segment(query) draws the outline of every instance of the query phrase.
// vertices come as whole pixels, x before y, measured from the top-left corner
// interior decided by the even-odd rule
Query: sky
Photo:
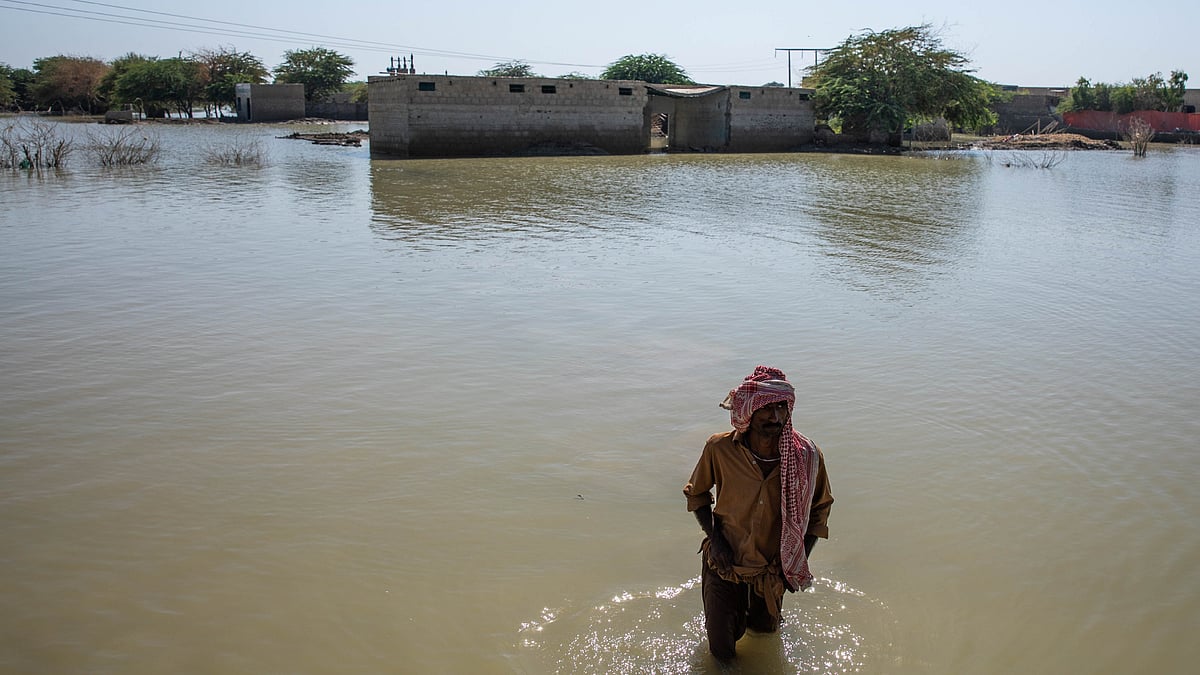
[[[798,0],[654,2],[619,0],[590,3],[545,0],[405,2],[283,0],[207,0],[200,2],[129,0],[0,0],[0,63],[28,69],[36,58],[56,55],[89,56],[108,61],[128,53],[167,57],[207,48],[228,47],[254,54],[270,69],[282,63],[284,51],[323,45],[353,58],[358,80],[384,72],[391,57],[413,57],[418,72],[470,75],[504,61],[528,62],[539,75],[554,76],[575,72],[596,76],[609,64],[627,54],[663,54],[684,68],[697,83],[759,85],[774,81],[799,85],[803,69],[814,64],[814,52],[801,51],[785,52],[778,49],[828,49],[857,33],[929,23],[940,31],[944,45],[966,55],[976,76],[1000,84],[1027,86],[1070,86],[1083,76],[1094,82],[1122,83],[1157,72],[1183,71],[1191,74],[1190,88],[1200,88],[1200,50],[1196,50],[1200,3],[1181,0],[1062,0],[1052,3],[970,3],[955,1],[820,3]]]

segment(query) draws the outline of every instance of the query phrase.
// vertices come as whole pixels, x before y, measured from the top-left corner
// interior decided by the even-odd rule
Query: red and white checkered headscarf
[[[790,417],[780,436],[781,478],[782,497],[781,502],[781,566],[789,586],[792,590],[801,590],[811,586],[812,580],[804,548],[804,542],[815,485],[818,455],[812,442],[794,430]],[[720,405],[730,411],[732,426],[743,434],[748,430],[753,413],[761,407],[780,401],[787,401],[791,412],[795,403],[794,387],[786,380],[786,375],[778,369],[760,365],[737,388],[733,389]]]

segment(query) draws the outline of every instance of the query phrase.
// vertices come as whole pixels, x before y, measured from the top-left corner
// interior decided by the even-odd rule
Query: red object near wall
[[[1172,113],[1157,111],[1137,111],[1122,115],[1107,111],[1090,111],[1063,112],[1063,119],[1072,128],[1111,132],[1119,132],[1127,130],[1130,119],[1139,118],[1149,123],[1156,132],[1171,132],[1180,130],[1200,132],[1200,113]]]

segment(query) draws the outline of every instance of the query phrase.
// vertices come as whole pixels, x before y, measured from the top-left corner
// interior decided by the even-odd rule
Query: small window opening
[[[541,85],[541,92],[544,94],[552,94],[556,93],[556,85]]]
[[[747,91],[741,91],[743,92],[739,92],[739,98],[742,99],[746,100],[751,99],[751,93]]]
[[[512,93],[523,93],[525,90],[524,84],[509,84],[509,91]]]
[[[618,90],[619,95],[624,96],[632,96],[633,92],[632,88],[626,87],[619,87],[619,92]]]
[[[418,91],[436,91],[436,82],[418,82]]]

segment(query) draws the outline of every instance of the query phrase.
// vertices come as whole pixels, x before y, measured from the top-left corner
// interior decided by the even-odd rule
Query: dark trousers
[[[721,578],[706,562],[702,562],[702,594],[705,617],[705,626],[711,652],[716,658],[726,660],[734,657],[736,643],[744,634],[747,628],[762,633],[773,633],[779,629],[779,618],[771,616],[762,597],[753,592],[748,584],[727,581]]]

